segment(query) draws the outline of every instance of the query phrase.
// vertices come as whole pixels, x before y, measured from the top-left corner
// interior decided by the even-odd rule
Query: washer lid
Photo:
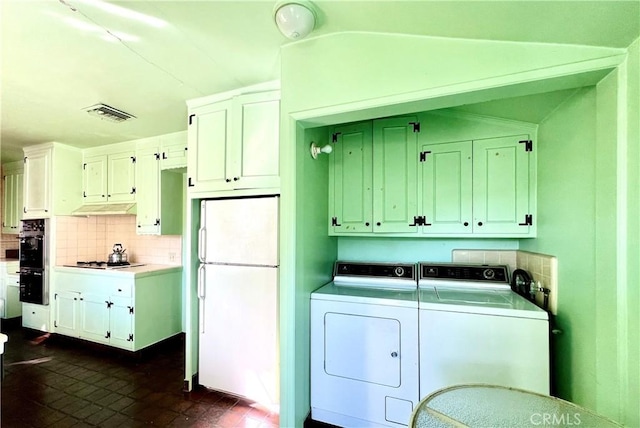
[[[376,288],[370,287],[353,287],[337,284],[332,282],[323,286],[311,293],[311,300],[319,300],[383,305],[388,306],[396,306],[418,308],[418,293],[417,288],[409,289]]]
[[[526,299],[509,289],[483,289],[455,288],[443,286],[422,286],[419,290],[419,308],[426,310],[469,313],[548,320],[548,313]]]

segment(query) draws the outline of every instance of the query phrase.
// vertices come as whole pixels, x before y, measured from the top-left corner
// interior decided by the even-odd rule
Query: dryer
[[[418,301],[416,264],[397,264],[349,262],[335,262],[333,281],[311,293],[311,416],[314,420],[345,427],[358,426],[383,426],[392,427],[407,426],[413,409],[419,401],[418,362]]]
[[[547,312],[511,290],[507,266],[489,265],[421,262],[419,266],[420,382],[420,397],[422,398],[439,389],[460,384],[483,383],[523,389],[547,395],[550,391],[549,340],[549,321]]]

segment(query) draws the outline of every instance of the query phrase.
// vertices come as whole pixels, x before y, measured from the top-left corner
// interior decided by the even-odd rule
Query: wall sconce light
[[[332,146],[328,144],[322,147],[317,146],[315,142],[312,142],[310,148],[311,155],[313,159],[317,159],[317,156],[322,153],[324,153],[328,154],[332,152]]]
[[[310,2],[303,0],[295,0],[293,1],[283,1],[276,4],[274,11],[274,16],[276,24],[282,34],[287,38],[295,40],[301,39],[308,35],[315,27],[316,15]]]

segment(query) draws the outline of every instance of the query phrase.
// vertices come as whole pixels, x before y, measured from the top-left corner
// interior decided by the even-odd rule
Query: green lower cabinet
[[[54,295],[54,330],[62,334],[75,336],[77,331],[78,331],[80,318],[80,301],[81,293],[70,291],[62,291]]]
[[[78,333],[78,337],[95,342],[109,344],[109,324],[110,312],[108,296],[90,292],[88,293],[82,293],[81,299],[80,310],[81,319],[80,328]]]
[[[134,309],[133,304],[130,298],[124,298],[112,296],[111,299],[109,330],[110,334],[110,344],[117,347],[125,349],[133,349],[133,329]]]
[[[420,154],[421,160],[421,207],[425,217],[422,235],[430,236],[534,237],[536,229],[533,214],[535,210],[535,161],[532,142],[528,134],[468,141],[446,143],[422,146]]]
[[[334,151],[330,159],[329,188],[329,235],[372,234],[416,234],[418,230],[413,219],[417,214],[417,160],[416,155],[418,124],[415,116],[401,117],[356,123],[334,128],[332,139]]]

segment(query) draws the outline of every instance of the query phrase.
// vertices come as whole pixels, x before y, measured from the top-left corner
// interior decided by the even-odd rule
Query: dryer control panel
[[[436,264],[423,262],[419,264],[420,268],[420,279],[440,279],[453,280],[476,281],[489,282],[508,283],[508,268],[503,265],[473,264],[443,263]]]
[[[346,276],[378,278],[390,278],[407,279],[416,280],[416,268],[414,264],[401,264],[373,263],[351,262],[343,262],[339,261],[335,263],[334,276]]]

